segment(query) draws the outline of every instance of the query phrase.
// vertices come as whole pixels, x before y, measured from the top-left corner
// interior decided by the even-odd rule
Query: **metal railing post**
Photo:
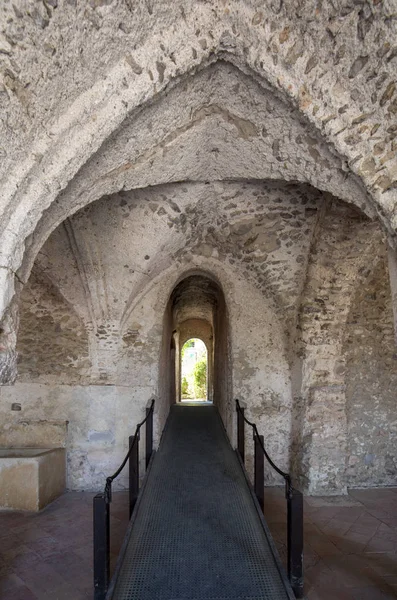
[[[263,436],[254,433],[254,483],[255,493],[259,503],[263,512],[264,509],[264,456],[262,448],[259,441],[261,441],[263,446]]]
[[[253,429],[254,451],[254,491],[263,512],[264,509],[264,457],[276,472],[284,478],[286,487],[286,492],[288,519],[288,530],[287,534],[288,542],[288,575],[291,586],[297,599],[303,598],[304,575],[303,570],[303,498],[302,493],[292,487],[291,476],[279,468],[271,459],[264,445],[264,437],[259,434],[256,424],[248,420],[244,413],[244,409],[238,399],[236,399],[237,421],[237,450],[244,464],[244,425],[245,421]]]
[[[145,464],[147,470],[153,450],[153,406],[149,406],[151,407],[146,408],[146,416],[147,416],[145,436],[146,440],[146,451]]]
[[[107,477],[104,492],[95,496],[93,504],[94,552],[94,600],[105,600],[110,581],[110,529],[109,524],[112,483],[120,474],[128,462],[129,470],[129,512],[131,516],[139,495],[139,450],[140,430],[143,425],[148,422],[146,432],[146,462],[147,466],[152,453],[153,439],[153,413],[155,401],[153,398],[149,407],[146,411],[146,418],[136,426],[135,435],[129,437],[129,449],[124,459],[119,467],[111,476]]]
[[[245,460],[245,429],[244,412],[244,408],[240,406],[240,411],[237,407],[237,447],[243,464]]]
[[[130,455],[129,458],[129,515],[131,519],[131,517],[134,507],[136,503],[139,491],[139,443],[140,437],[139,432],[135,437],[136,438],[135,445],[134,443],[134,436],[129,436],[129,447],[130,447],[134,444]]]
[[[93,526],[94,548],[94,600],[105,600],[109,584],[110,568],[110,554],[109,521],[109,505],[107,497],[104,493],[99,493],[94,497],[93,504]]]
[[[287,498],[288,506],[288,531],[287,535],[288,541],[288,575],[291,586],[297,599],[303,598],[303,497],[301,492],[292,488]]]

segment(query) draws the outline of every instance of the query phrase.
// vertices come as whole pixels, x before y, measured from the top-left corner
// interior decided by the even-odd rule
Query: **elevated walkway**
[[[242,599],[247,600],[293,600],[294,595],[282,568],[269,533],[254,499],[237,456],[230,444],[215,406],[176,406],[172,407],[158,451],[154,457],[148,477],[135,510],[122,553],[107,596],[107,600],[210,600]]]

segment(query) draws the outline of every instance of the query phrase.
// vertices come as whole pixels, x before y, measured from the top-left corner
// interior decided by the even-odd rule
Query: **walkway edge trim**
[[[134,524],[136,520],[140,505],[145,492],[147,482],[152,466],[156,454],[156,450],[153,450],[141,487],[139,491],[138,497],[131,516],[123,541],[121,548],[119,552],[114,573],[111,579],[108,591],[105,600],[111,600],[115,589],[116,585],[124,560],[128,544]]]
[[[234,450],[244,475],[252,499],[260,521],[272,552],[276,565],[279,572],[289,598],[289,600],[296,600],[296,598],[289,581],[285,570],[283,566],[272,536],[258,501],[244,465],[237,449]],[[229,437],[228,440],[230,444]]]

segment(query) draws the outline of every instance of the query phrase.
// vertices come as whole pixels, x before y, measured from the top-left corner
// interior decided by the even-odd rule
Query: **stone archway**
[[[208,352],[209,339],[206,344],[198,334],[193,333],[186,335],[186,333],[180,337],[180,361],[176,365],[176,379],[180,386],[180,395],[175,398],[181,402],[196,401],[212,402],[212,374],[213,376],[212,353]],[[201,327],[198,322],[186,324],[194,332]],[[213,338],[212,331],[209,337]]]
[[[153,15],[148,31],[145,8],[133,16],[142,26],[142,34],[132,53],[119,52],[114,44],[108,61],[113,67],[81,80],[67,101],[55,102],[65,85],[70,91],[69,74],[57,69],[61,83],[54,73],[54,95],[51,83],[29,86],[36,96],[23,92],[26,73],[7,72],[6,83],[11,102],[6,112],[17,126],[18,117],[28,133],[22,133],[14,154],[9,153],[3,167],[8,170],[14,159],[16,167],[8,172],[3,186],[1,268],[1,315],[6,310],[14,293],[14,275],[22,263],[25,243],[34,232],[41,215],[57,201],[59,195],[129,116],[141,114],[158,95],[183,82],[187,77],[219,59],[232,63],[242,71],[249,73],[296,109],[302,117],[330,146],[341,159],[343,173],[353,172],[361,179],[370,196],[370,205],[392,236],[395,229],[395,151],[395,131],[391,121],[395,112],[395,85],[393,81],[393,47],[387,40],[392,34],[391,8],[385,2],[362,12],[358,6],[336,8],[332,5],[323,8],[322,12],[310,3],[298,10],[303,18],[296,21],[296,4],[284,2],[257,10],[248,3],[231,3],[226,12],[221,1],[212,7],[187,8],[181,0],[170,24],[160,2],[151,8]],[[50,43],[58,30],[80,16],[67,10],[50,11],[45,18]],[[17,101],[29,101],[37,108],[37,121],[30,129]],[[13,51],[24,66],[33,64],[29,57],[38,44],[33,43],[23,54],[17,43]],[[39,101],[54,102],[54,114],[49,110],[51,118],[43,117]],[[91,24],[100,20],[103,7],[86,12]],[[123,6],[118,17],[122,22],[131,24],[132,15]],[[32,40],[43,35],[30,21],[26,25]],[[13,19],[9,17],[9,38],[14,40]],[[51,72],[51,54],[44,61]],[[357,37],[359,45],[350,45],[350,40]],[[383,74],[377,78],[380,60]],[[319,150],[311,148],[315,161]],[[37,139],[38,126],[44,132]],[[117,36],[126,35],[118,27]],[[378,48],[380,39],[386,41]],[[169,26],[164,29],[164,18]]]
[[[230,351],[228,314],[225,297],[222,288],[214,276],[209,273],[198,271],[180,279],[173,289],[165,312],[163,340],[163,348],[160,364],[160,396],[170,405],[180,400],[181,394],[180,386],[181,372],[181,350],[186,341],[194,336],[201,339],[207,347],[208,363],[208,387],[209,397],[219,409],[225,423],[229,420],[231,385]],[[176,349],[175,360],[172,353],[172,348],[175,344]]]
[[[322,406],[339,405],[338,449],[324,485],[343,489],[342,456],[345,443],[343,330],[355,288],[354,280],[370,252],[377,220],[386,231],[393,247],[396,227],[396,143],[395,24],[393,3],[305,2],[271,2],[259,8],[254,1],[198,3],[176,0],[172,13],[163,1],[111,4],[96,1],[83,8],[66,3],[40,5],[20,15],[12,5],[4,4],[5,32],[0,60],[5,62],[0,101],[5,117],[2,122],[0,229],[0,383],[11,383],[16,375],[16,347],[21,289],[26,286],[35,263],[42,276],[51,276],[82,321],[75,329],[86,332],[94,364],[89,383],[131,383],[128,360],[133,356],[143,368],[143,387],[148,393],[158,372],[147,364],[158,364],[159,317],[165,310],[137,306],[165,273],[176,277],[194,265],[223,265],[250,286],[251,299],[259,314],[245,316],[253,332],[259,321],[269,337],[265,342],[254,336],[260,359],[242,327],[238,327],[240,386],[260,415],[267,414],[286,439],[289,435],[290,396],[285,390],[288,365],[301,419],[297,437],[314,483],[329,456],[319,433],[334,417],[322,421]],[[98,240],[111,234],[134,252],[109,275]],[[373,223],[358,219],[350,230],[343,221],[350,211],[344,206],[334,221],[324,208],[338,200],[357,206]],[[42,245],[54,250],[53,240],[66,252],[79,298],[73,297],[62,277],[64,264],[58,253],[52,265]],[[90,210],[95,201],[108,230],[103,231]],[[163,351],[177,353],[170,330]],[[126,242],[124,228],[131,229],[138,227]],[[117,244],[111,243],[106,256],[113,256]],[[277,346],[276,358],[267,355]],[[172,322],[172,309],[164,320]],[[23,329],[21,339],[30,339]]]

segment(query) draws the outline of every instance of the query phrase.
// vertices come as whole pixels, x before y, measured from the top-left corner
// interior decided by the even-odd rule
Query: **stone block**
[[[0,509],[8,509],[32,511],[39,511],[64,492],[66,483],[66,451],[62,448],[46,449],[18,448],[14,449],[0,448]]]

